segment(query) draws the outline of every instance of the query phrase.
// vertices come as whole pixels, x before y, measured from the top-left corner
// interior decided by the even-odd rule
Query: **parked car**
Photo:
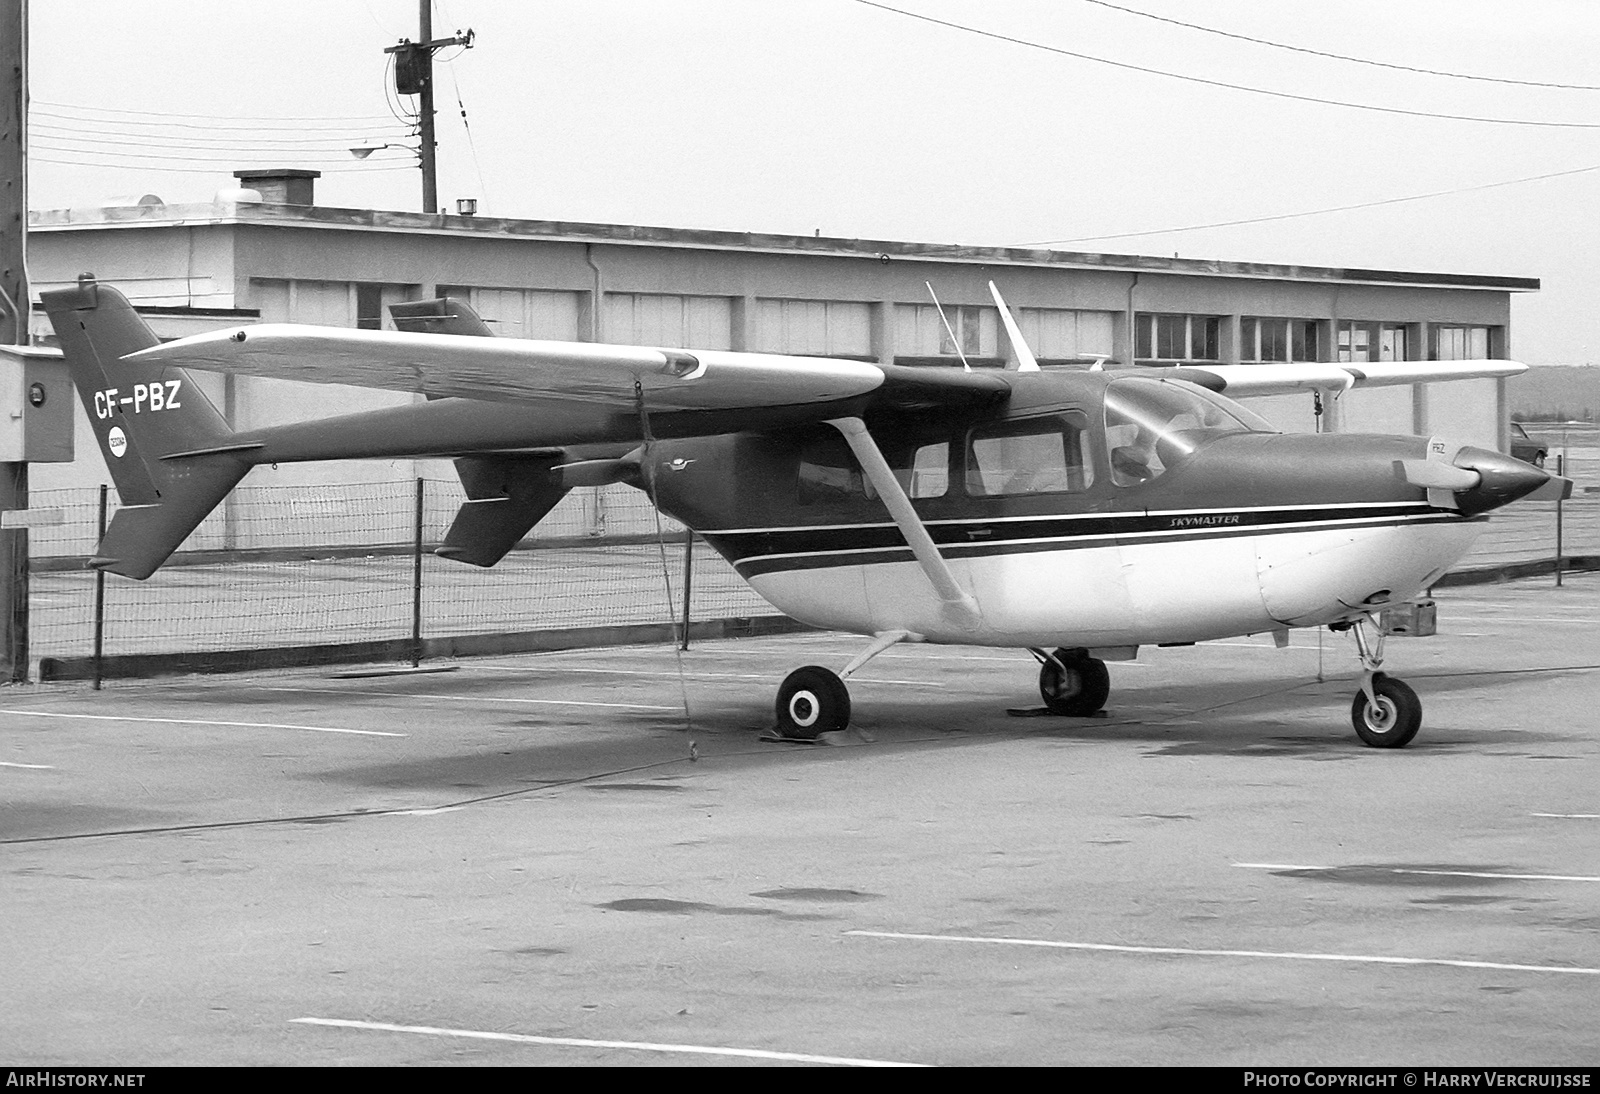
[[[1548,445],[1544,440],[1530,435],[1520,423],[1512,422],[1510,426],[1510,436],[1511,454],[1514,458],[1531,464],[1536,467],[1542,468],[1545,464],[1548,453]]]

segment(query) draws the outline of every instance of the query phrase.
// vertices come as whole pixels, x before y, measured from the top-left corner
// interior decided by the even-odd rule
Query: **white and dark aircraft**
[[[625,482],[647,491],[658,507],[696,531],[775,607],[803,622],[871,637],[841,671],[806,665],[785,679],[775,702],[779,733],[804,740],[849,725],[850,700],[844,679],[898,641],[1029,649],[1041,664],[1039,689],[1050,712],[1083,717],[1101,709],[1110,691],[1106,660],[1133,658],[1138,649],[1270,632],[1284,645],[1291,626],[1351,632],[1362,668],[1351,720],[1365,744],[1400,748],[1419,730],[1422,706],[1410,687],[1381,671],[1383,640],[1377,614],[1424,591],[1470,548],[1490,510],[1529,495],[1564,496],[1572,484],[1496,452],[1413,436],[1280,433],[1229,396],[1515,375],[1526,366],[1504,361],[1262,365],[1041,371],[996,290],[993,294],[1020,365],[1008,371],[894,366],[838,359],[493,338],[463,303],[441,300],[397,307],[398,332],[258,324],[160,344],[118,291],[90,280],[42,296],[123,503],[89,565],[134,578],[148,578],[254,465],[352,458],[453,457],[468,496],[438,553],[469,564],[493,566],[573,487]],[[250,431],[233,431],[186,372],[186,368],[424,393],[426,402]]]

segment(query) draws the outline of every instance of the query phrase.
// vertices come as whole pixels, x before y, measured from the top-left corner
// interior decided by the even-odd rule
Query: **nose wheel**
[[[1378,670],[1382,663],[1384,636],[1381,628],[1370,615],[1345,625],[1352,633],[1362,665],[1361,689],[1353,698],[1351,713],[1354,730],[1363,743],[1374,748],[1400,748],[1408,744],[1421,728],[1422,705],[1414,690],[1405,683]]]
[[[1422,709],[1420,701],[1413,689],[1403,682],[1376,671],[1371,678],[1371,696],[1364,690],[1355,694],[1352,705],[1352,720],[1356,733],[1365,744],[1379,748],[1399,748],[1410,742],[1420,728]]]

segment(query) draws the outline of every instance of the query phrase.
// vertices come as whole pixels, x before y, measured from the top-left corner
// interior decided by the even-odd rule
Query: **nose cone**
[[[1533,492],[1550,481],[1551,476],[1539,469],[1501,453],[1474,447],[1465,447],[1458,452],[1453,462],[1455,466],[1479,472],[1480,480],[1478,486],[1454,492],[1462,516],[1471,516],[1490,511],[1515,501]]]

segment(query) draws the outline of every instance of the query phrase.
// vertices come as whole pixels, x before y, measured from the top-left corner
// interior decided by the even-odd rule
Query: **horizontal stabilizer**
[[[225,454],[171,461],[159,502],[122,507],[115,515],[89,564],[94,568],[141,580],[149,577],[170,556],[248,472],[250,465]]]

